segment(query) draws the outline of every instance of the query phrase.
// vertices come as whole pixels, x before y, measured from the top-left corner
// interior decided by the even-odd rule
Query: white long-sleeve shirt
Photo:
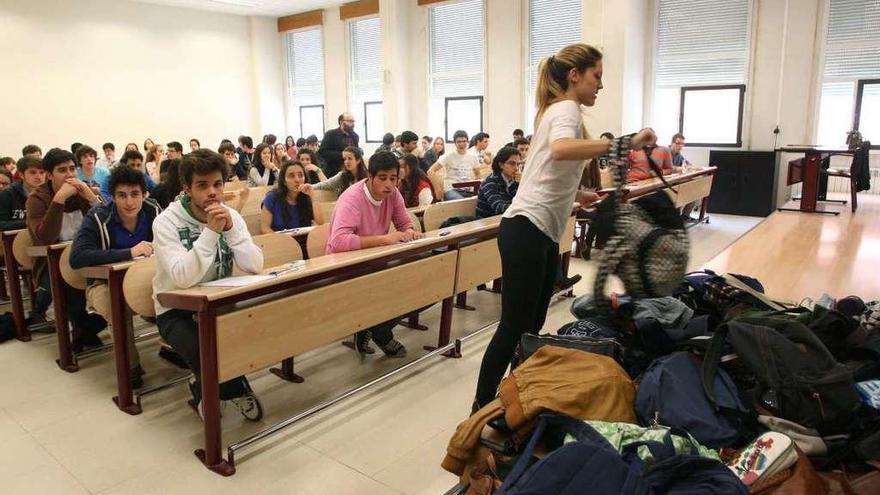
[[[156,314],[161,314],[169,310],[158,303],[157,293],[188,288],[198,284],[226,277],[231,274],[233,262],[246,273],[259,273],[263,267],[263,252],[253,241],[243,218],[233,209],[226,207],[233,221],[232,229],[219,234],[207,228],[207,224],[197,220],[180,201],[175,201],[153,221],[153,245],[156,258],[155,273],[153,280],[153,297]]]

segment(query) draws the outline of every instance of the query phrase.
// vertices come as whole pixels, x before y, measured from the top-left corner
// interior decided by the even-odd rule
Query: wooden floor
[[[767,293],[777,298],[795,301],[808,297],[816,299],[826,292],[835,298],[857,295],[866,300],[880,299],[880,196],[860,195],[858,211],[853,214],[848,206],[833,205],[825,208],[839,210],[841,214],[837,216],[782,211],[775,213],[711,260],[704,266],[719,272],[740,273],[758,278],[764,285]]]

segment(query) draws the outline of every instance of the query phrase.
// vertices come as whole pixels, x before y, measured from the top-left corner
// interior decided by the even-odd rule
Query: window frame
[[[702,91],[739,89],[739,94],[737,132],[736,143],[714,143],[688,142],[686,146],[695,147],[738,148],[743,146],[742,140],[744,120],[744,108],[746,88],[746,84],[732,84],[730,85],[683,86],[680,89],[679,119],[678,132],[683,134],[684,121],[685,97],[687,92],[691,91],[695,92]]]
[[[854,111],[853,112],[852,130],[859,131],[859,125],[860,125],[862,101],[864,94],[865,85],[875,85],[880,86],[880,78],[875,79],[859,79],[856,81],[857,85],[855,97]],[[870,149],[875,150],[880,149],[880,142],[877,144],[872,144]]]
[[[484,132],[484,96],[459,96],[457,97],[444,97],[444,138],[447,144],[450,143],[454,143],[454,140],[450,140],[448,120],[448,107],[450,101],[479,100],[480,116],[479,132]]]
[[[326,112],[324,104],[318,104],[316,105],[298,105],[297,107],[299,118],[300,136],[305,138],[305,137],[309,136],[304,133],[303,124],[303,116],[302,112],[303,108],[320,108],[322,115],[322,135],[321,139],[323,139],[323,135],[326,134]]]
[[[364,112],[363,124],[364,126],[364,139],[365,143],[382,143],[382,139],[376,140],[370,140],[368,116],[369,114],[367,110],[368,106],[373,105],[383,105],[383,100],[378,100],[376,101],[367,101],[363,102]]]

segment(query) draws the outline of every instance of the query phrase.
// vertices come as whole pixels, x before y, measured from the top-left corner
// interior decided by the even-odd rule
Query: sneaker
[[[359,354],[363,355],[374,354],[376,350],[370,345],[370,341],[372,338],[372,331],[362,331],[357,333],[356,333],[354,338],[355,342],[355,349]]]
[[[200,418],[204,421],[204,413],[201,401],[201,392],[199,386],[198,386],[194,377],[191,377],[188,382],[188,386],[192,396],[192,398],[187,401],[188,405],[197,413]]]
[[[231,399],[231,402],[237,407],[244,418],[250,421],[258,421],[263,417],[263,412],[261,404],[253,391],[249,388],[243,396]]]
[[[569,289],[581,281],[582,277],[580,274],[577,274],[572,277],[560,280],[555,286],[556,292],[564,291]]]
[[[381,347],[386,356],[391,357],[398,358],[405,357],[407,352],[405,347],[398,341],[393,339],[388,343]]]

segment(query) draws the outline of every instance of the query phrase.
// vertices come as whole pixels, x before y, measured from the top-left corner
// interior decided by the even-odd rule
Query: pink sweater
[[[389,197],[377,205],[367,191],[364,179],[347,188],[338,198],[331,221],[330,232],[326,248],[326,254],[357,250],[361,248],[360,236],[369,236],[384,235],[388,233],[392,220],[397,230],[402,231],[412,226],[411,220],[406,210],[404,201],[399,191],[395,189]]]

